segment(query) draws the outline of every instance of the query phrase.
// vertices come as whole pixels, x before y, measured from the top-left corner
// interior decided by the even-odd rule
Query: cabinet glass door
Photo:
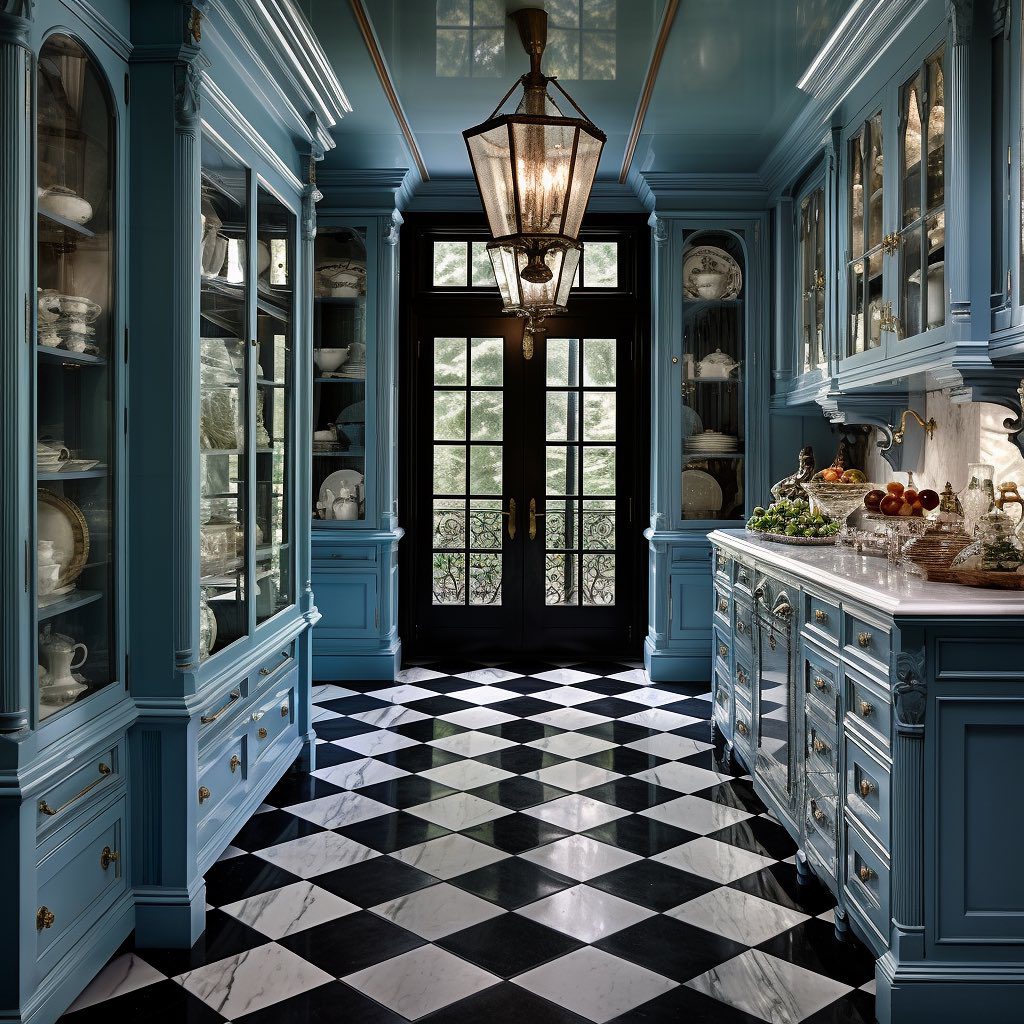
[[[251,351],[249,324],[250,235],[249,170],[206,137],[202,149],[202,204],[199,445],[200,451],[200,658],[208,657],[248,633],[248,599],[246,527],[248,520],[248,370]]]
[[[681,408],[682,475],[681,480],[681,519],[686,520],[742,520],[745,516],[744,487],[745,458],[744,375],[746,348],[746,322],[745,299],[749,286],[743,243],[736,233],[722,231],[696,231],[686,235],[683,256],[683,326]]]
[[[257,190],[257,326],[255,408],[255,489],[256,573],[254,596],[257,624],[294,602],[294,542],[291,510],[294,448],[292,421],[292,400],[295,282],[294,278],[295,216],[275,197],[261,186]]]
[[[944,187],[945,159],[945,104],[943,63],[944,49],[940,48],[926,60],[923,66],[902,88],[900,94],[901,172],[900,221],[900,329],[895,336],[902,340],[943,325],[945,321],[945,291],[944,249],[945,235]]]
[[[884,267],[883,228],[885,156],[881,110],[872,115],[847,142],[847,169],[849,222],[847,355],[852,356],[880,347],[884,313]]]
[[[313,456],[312,487],[314,519],[330,521],[365,521],[366,514],[367,400],[367,249],[365,228],[331,227],[319,229],[315,245],[313,383]]]
[[[825,288],[825,250],[824,187],[818,187],[803,197],[799,210],[799,272],[799,302],[800,372],[805,373],[825,366],[824,336]]]
[[[36,397],[36,501],[32,585],[37,604],[38,648],[37,721],[42,721],[118,679],[115,590],[117,539],[115,492],[116,450],[114,434],[116,343],[115,242],[116,225],[114,108],[107,84],[95,62],[75,39],[59,34],[50,37],[42,47],[37,64],[37,206],[36,239],[37,307],[34,353]]]

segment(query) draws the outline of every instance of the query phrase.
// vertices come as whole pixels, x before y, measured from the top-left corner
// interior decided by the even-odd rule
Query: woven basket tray
[[[951,583],[973,587],[1007,590],[1024,590],[1024,574],[1012,572],[998,572],[975,570],[962,570],[927,568],[926,573],[928,581]]]

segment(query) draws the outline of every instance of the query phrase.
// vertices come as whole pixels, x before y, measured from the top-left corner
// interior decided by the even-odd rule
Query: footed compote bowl
[[[802,485],[810,499],[812,506],[841,523],[842,527],[837,539],[839,544],[850,543],[852,538],[848,520],[853,513],[863,506],[864,497],[872,490],[879,489],[877,484],[868,482],[862,483],[833,483],[821,481],[811,481]]]

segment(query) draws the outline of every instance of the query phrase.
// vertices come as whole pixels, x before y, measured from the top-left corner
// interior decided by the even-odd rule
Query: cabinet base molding
[[[189,948],[199,939],[205,928],[206,886],[203,877],[199,876],[190,887],[177,889],[167,887],[135,889],[136,904],[135,945],[139,948]]]
[[[378,649],[330,653],[323,650],[328,642],[318,641],[312,661],[314,683],[353,680],[378,680],[393,681],[401,665],[402,643],[398,640]]]
[[[644,664],[652,682],[694,682],[705,681],[710,677],[711,667],[707,641],[694,641],[690,647],[673,650],[656,649],[650,638],[646,638],[644,646]]]

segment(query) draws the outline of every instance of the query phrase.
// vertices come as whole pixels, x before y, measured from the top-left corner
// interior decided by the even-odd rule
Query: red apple
[[[879,510],[881,503],[886,496],[885,492],[879,489],[875,489],[867,493],[864,499],[864,504],[869,510],[877,512]]]
[[[924,509],[930,511],[938,507],[940,503],[940,495],[934,489],[922,489],[919,493],[918,497]]]
[[[902,496],[904,489],[904,485],[895,481],[887,483],[886,488],[889,494],[897,496]]]
[[[917,500],[919,495],[918,491],[912,488],[907,488],[903,493],[903,500],[913,505]]]
[[[899,515],[903,503],[901,497],[890,494],[881,500],[879,509],[883,515],[890,516],[894,516]]]
[[[901,506],[898,514],[902,517],[910,517],[913,513],[913,505],[904,501]]]

